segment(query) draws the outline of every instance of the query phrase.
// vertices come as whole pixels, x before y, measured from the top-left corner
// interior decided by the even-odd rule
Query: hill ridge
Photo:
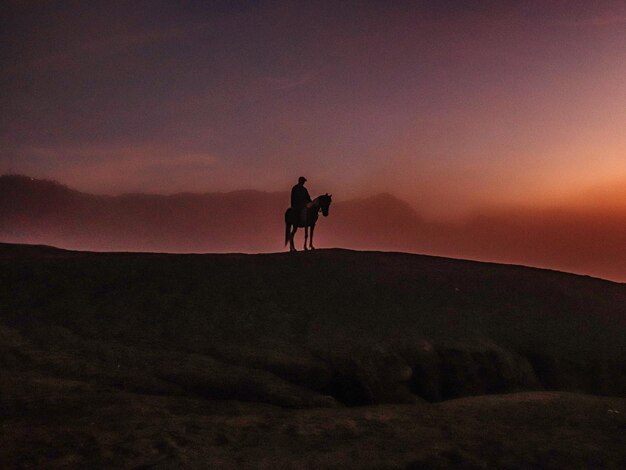
[[[459,258],[421,253],[415,253],[399,251],[371,250],[363,250],[341,247],[332,247],[320,248],[307,252],[290,253],[285,250],[281,251],[260,253],[228,252],[217,253],[209,252],[191,252],[185,253],[150,251],[106,251],[69,249],[43,244],[27,244],[0,242],[0,256],[4,250],[18,249],[27,250],[31,248],[42,250],[57,251],[63,253],[102,254],[138,254],[184,256],[221,256],[226,257],[230,255],[255,256],[313,256],[317,253],[346,253],[384,255],[393,255],[428,258],[461,263],[472,263],[482,265],[488,265],[505,268],[516,268],[555,273],[564,275],[590,279],[620,285],[626,285],[626,283],[611,280],[585,274],[573,273],[556,269],[547,268],[510,263],[502,263],[464,258]]]

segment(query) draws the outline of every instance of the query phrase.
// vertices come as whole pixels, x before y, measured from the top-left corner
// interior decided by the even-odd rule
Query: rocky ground
[[[597,468],[621,469],[626,467],[626,400],[557,392],[531,392],[463,398],[443,402],[340,408],[286,409],[270,405],[175,396],[144,395],[96,387],[85,382],[22,375],[14,377],[15,383],[9,390],[3,385],[3,417],[0,431],[2,468],[199,468],[394,468],[431,469],[546,468],[550,469]]]

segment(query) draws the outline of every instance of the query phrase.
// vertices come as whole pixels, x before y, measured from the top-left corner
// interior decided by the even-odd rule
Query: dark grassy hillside
[[[70,252],[47,247],[0,244],[0,468],[427,468],[431,469],[544,468],[625,468],[625,373],[626,285],[544,270],[403,254],[327,250],[310,253],[259,255],[184,255]],[[612,397],[541,391],[545,388],[608,395]]]
[[[184,394],[267,402],[290,406],[331,406],[338,403],[410,402],[421,398],[431,401],[471,395],[519,390],[554,389],[623,396],[626,392],[626,285],[545,270],[404,254],[326,250],[310,253],[258,255],[185,255],[69,252],[45,247],[0,245],[0,301],[5,366],[47,370],[71,379],[86,374],[99,384],[149,393]]]

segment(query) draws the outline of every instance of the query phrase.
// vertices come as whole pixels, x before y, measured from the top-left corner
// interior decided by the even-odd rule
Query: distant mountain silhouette
[[[198,194],[185,193],[170,195],[126,194],[118,196],[96,196],[75,191],[58,183],[19,176],[2,176],[0,180],[0,237],[5,240],[33,243],[46,243],[64,247],[98,250],[161,251],[187,252],[192,251],[275,251],[281,247],[282,215],[288,194],[251,191]]]
[[[169,195],[127,194],[116,196],[91,195],[77,191],[55,182],[14,175],[0,176],[0,241],[23,243],[48,244],[66,248],[92,250],[192,252],[270,252],[283,250],[283,213],[289,202],[288,192],[237,191],[225,193],[184,193]],[[586,212],[572,209],[485,211],[460,223],[438,223],[426,220],[407,203],[387,193],[361,199],[341,200],[341,195],[335,195],[329,218],[321,219],[316,235],[316,246],[415,252],[545,267],[626,281],[626,211]],[[302,233],[297,236],[297,248],[301,249]]]

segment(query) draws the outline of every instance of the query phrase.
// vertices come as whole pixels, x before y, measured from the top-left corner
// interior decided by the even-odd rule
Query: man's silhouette
[[[298,184],[294,186],[291,191],[291,206],[298,218],[298,225],[304,226],[306,223],[306,212],[307,204],[312,201],[307,189],[304,187],[304,183],[307,181],[305,177],[301,176],[298,180]]]

